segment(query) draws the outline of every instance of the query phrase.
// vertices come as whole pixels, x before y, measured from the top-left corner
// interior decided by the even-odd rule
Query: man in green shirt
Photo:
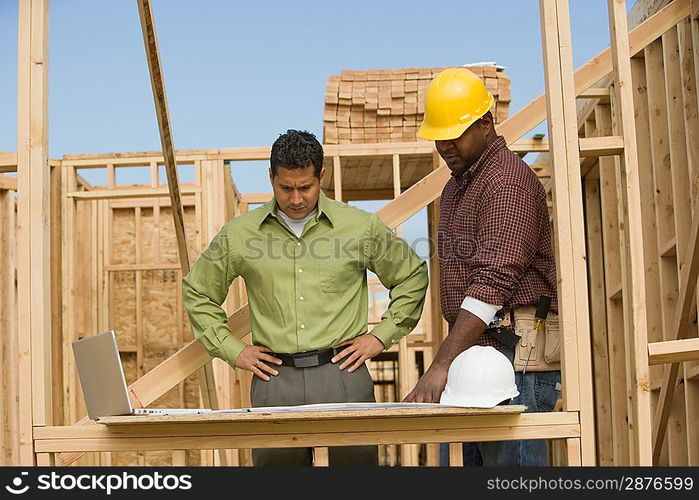
[[[219,357],[231,365],[254,373],[251,395],[252,406],[271,406],[374,401],[373,385],[365,361],[395,344],[415,327],[421,314],[428,282],[426,264],[375,215],[327,198],[320,189],[324,175],[322,147],[312,133],[289,130],[272,145],[270,178],[275,197],[263,206],[233,219],[225,225],[183,280],[184,302],[195,336],[212,356]],[[248,295],[253,345],[247,345],[232,334],[227,324],[227,316],[221,305],[227,296],[230,284],[239,275],[245,280]],[[379,324],[367,334],[368,299],[366,269],[373,271],[390,291],[390,303]],[[306,448],[253,450],[254,465],[311,465],[311,450]],[[377,465],[377,446],[333,447],[329,452],[330,465]]]

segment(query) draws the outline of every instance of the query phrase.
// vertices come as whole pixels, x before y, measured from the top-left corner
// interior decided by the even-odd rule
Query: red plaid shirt
[[[441,305],[444,317],[451,327],[455,323],[461,304],[467,295],[489,304],[502,305],[504,311],[527,305],[535,305],[542,294],[552,298],[551,311],[557,313],[556,270],[545,190],[534,172],[515,154],[507,148],[504,137],[499,137],[487,148],[477,162],[464,172],[454,173],[443,189],[441,197],[438,243],[440,262],[440,283]],[[499,347],[500,343],[489,335],[483,334],[477,344]]]

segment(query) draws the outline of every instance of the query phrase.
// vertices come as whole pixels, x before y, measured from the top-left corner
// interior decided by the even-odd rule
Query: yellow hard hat
[[[426,140],[449,140],[459,138],[469,126],[488,112],[494,103],[494,98],[479,77],[466,68],[449,68],[441,72],[433,79],[426,93],[425,110],[424,118],[418,133],[419,137]]]

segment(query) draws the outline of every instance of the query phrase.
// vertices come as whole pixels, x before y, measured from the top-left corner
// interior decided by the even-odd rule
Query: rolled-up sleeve
[[[428,281],[427,263],[417,255],[404,240],[395,235],[376,215],[372,214],[370,224],[369,236],[365,243],[365,256],[367,267],[376,274],[380,281],[389,291],[390,302],[379,324],[374,327],[371,333],[382,341],[385,348],[389,348],[414,329],[420,318],[424,304]]]
[[[542,221],[541,201],[536,198],[541,194],[529,191],[517,185],[504,185],[483,200],[479,210],[484,216],[479,221],[478,234],[474,255],[471,261],[472,269],[465,294],[488,304],[505,304],[513,294],[521,278],[533,260],[542,232],[542,224],[549,221]]]
[[[246,345],[243,341],[233,335],[228,325],[226,312],[221,306],[225,300],[231,283],[238,275],[236,264],[239,258],[224,226],[183,279],[183,304],[187,312],[195,338],[200,342],[211,356],[220,358],[234,367],[238,355]]]

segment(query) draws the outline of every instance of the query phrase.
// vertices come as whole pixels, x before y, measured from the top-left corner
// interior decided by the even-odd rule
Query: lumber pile
[[[325,97],[323,143],[328,144],[402,142],[417,141],[417,132],[423,118],[425,93],[430,82],[444,67],[434,68],[412,68],[385,70],[369,70],[365,71],[345,70],[338,76],[329,76]],[[474,65],[464,65],[483,79],[488,90],[495,96],[496,102],[492,111],[497,124],[507,119],[511,100],[509,75],[492,62]]]

